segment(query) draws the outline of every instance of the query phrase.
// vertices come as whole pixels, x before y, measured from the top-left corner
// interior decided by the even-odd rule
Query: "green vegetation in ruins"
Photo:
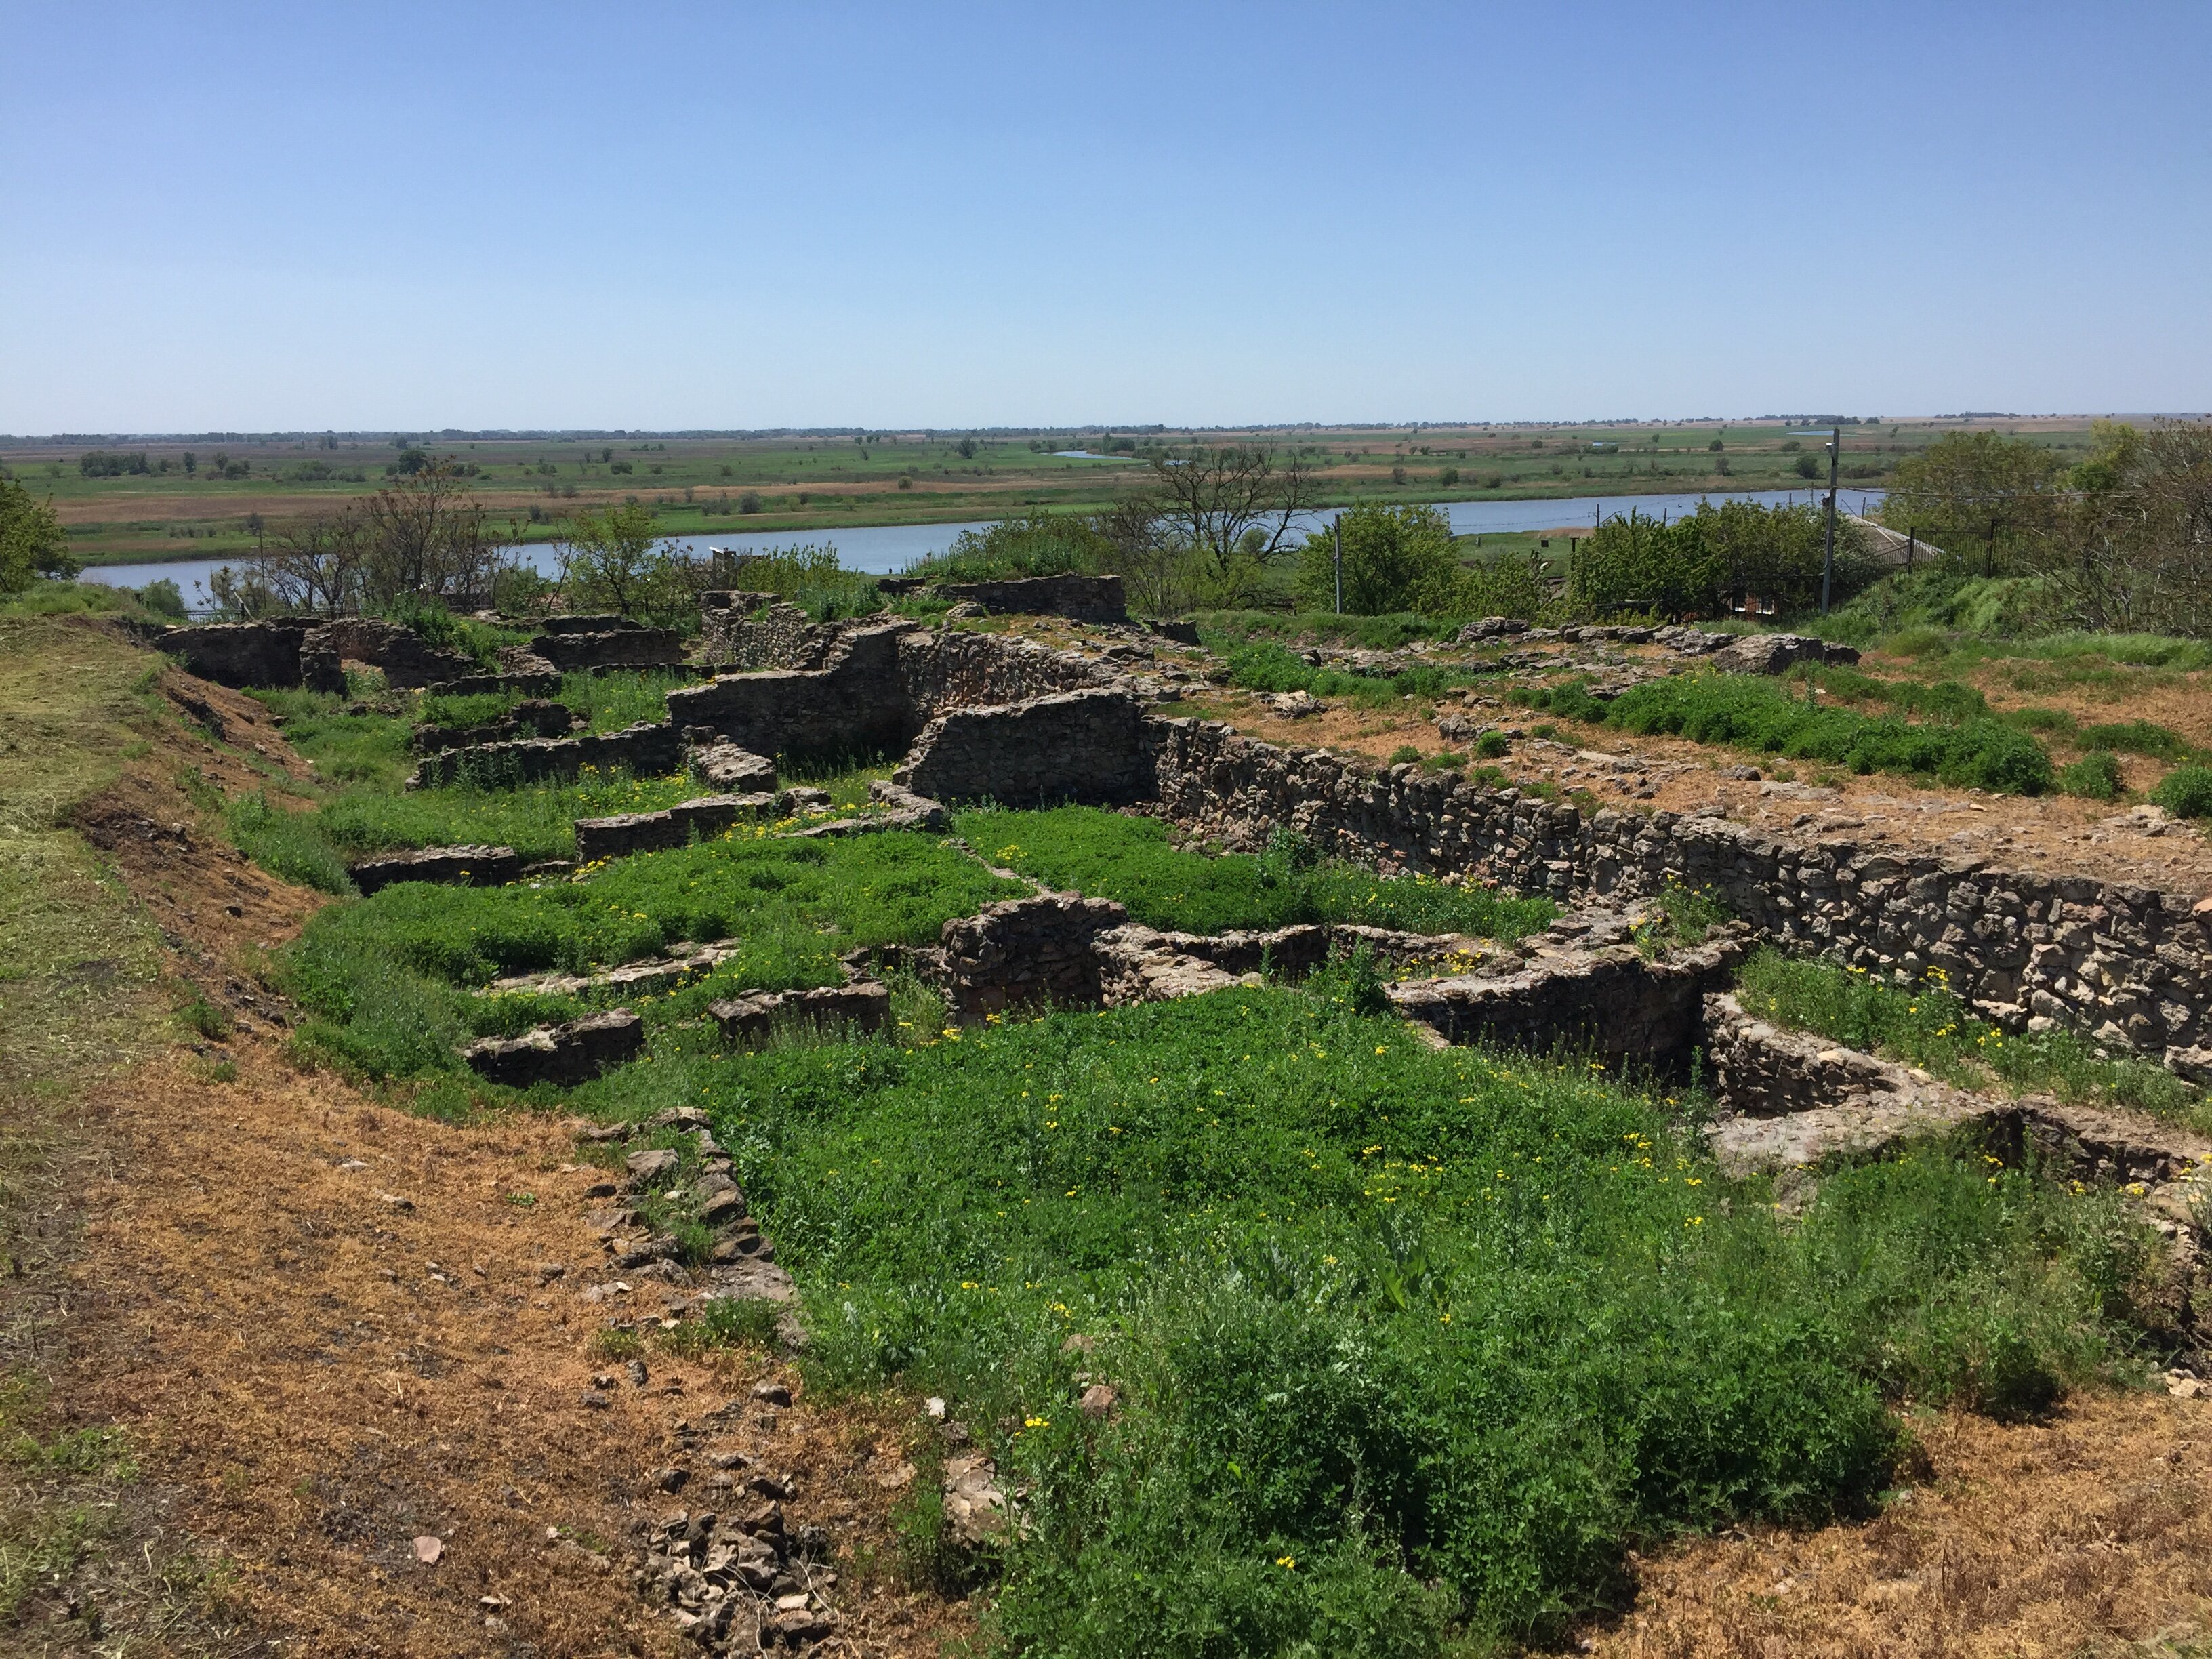
[[[986,858],[1055,888],[1114,900],[1127,908],[1133,920],[1155,927],[1205,933],[1317,922],[1351,922],[1429,933],[1455,933],[1509,939],[1539,930],[1558,914],[1550,901],[1504,898],[1486,886],[1444,883],[1425,876],[1382,877],[1353,866],[1315,859],[1297,839],[1284,835],[1264,855],[1249,855],[1178,848],[1164,823],[1082,806],[1037,811],[985,811],[958,814],[955,828]]]
[[[1737,994],[1747,1012],[1777,1024],[1812,1032],[1845,1045],[1918,1066],[1944,1081],[1970,1089],[2056,1094],[2063,1099],[2125,1106],[2183,1121],[2201,1131],[2212,1131],[2212,1101],[2163,1066],[2142,1060],[2107,1057],[2092,1043],[2068,1030],[2011,1034],[1980,1018],[1949,988],[1942,970],[1932,968],[1912,985],[1889,984],[1868,972],[1825,961],[1790,958],[1768,948],[1755,954],[1741,971]]]
[[[1787,685],[1741,675],[1690,674],[1638,684],[1609,703],[1593,699],[1580,681],[1546,688],[1516,688],[1513,700],[1534,709],[1640,733],[1659,732],[1791,758],[1822,761],[1860,773],[1887,772],[2008,793],[2038,794],[2054,787],[2056,773],[2045,750],[2025,732],[1982,714],[1914,723],[1896,716],[1871,717],[1812,699],[1809,684],[1802,696]]]
[[[1921,537],[1942,549],[1938,563],[1987,578],[2027,577],[2034,584],[2023,592],[2035,632],[2066,627],[2113,632],[2157,630],[2202,639],[2212,628],[2212,574],[2203,556],[2203,527],[2212,510],[2212,423],[2161,420],[2146,429],[2100,420],[2077,461],[2033,441],[1990,430],[1949,432],[1900,464],[1881,514],[1886,525]]]
[[[318,913],[283,961],[285,987],[311,1016],[297,1036],[302,1050],[368,1076],[407,1078],[459,1070],[458,1047],[477,1035],[512,1035],[544,1020],[574,1018],[585,1005],[569,997],[471,994],[496,977],[550,970],[576,974],[645,958],[680,942],[741,941],[735,957],[677,992],[625,998],[655,1029],[703,1017],[706,1001],[742,989],[785,990],[838,982],[838,956],[859,948],[933,941],[944,921],[1022,890],[931,838],[899,832],[816,842],[769,839],[741,833],[690,848],[617,860],[575,881],[532,882],[499,889],[454,889],[408,882]]]
[[[1298,608],[1315,612],[1336,611],[1340,576],[1342,611],[1358,615],[1416,614],[1457,617],[1493,615],[1533,618],[1550,603],[1541,566],[1534,555],[1501,550],[1488,558],[1466,559],[1443,513],[1433,507],[1358,503],[1338,515],[1334,524],[1310,532],[1297,555],[1291,589]]]
[[[1226,653],[1231,684],[1249,690],[1267,692],[1307,691],[1316,696],[1344,698],[1364,707],[1385,707],[1409,695],[1432,698],[1445,690],[1487,678],[1486,670],[1473,668],[1423,665],[1383,678],[1334,667],[1316,667],[1284,646],[1264,639],[1231,647]]]
[[[754,1056],[718,1056],[671,1042],[573,1097],[633,1120],[676,1104],[706,1107],[757,1213],[805,1293],[815,1385],[941,1394],[1024,1497],[1025,1523],[995,1559],[997,1634],[1014,1646],[1097,1656],[1235,1652],[1425,1653],[1467,1638],[1550,1637],[1577,1613],[1624,1604],[1626,1552],[1691,1529],[1864,1514],[1889,1485],[1904,1439],[1886,1401],[1953,1402],[2004,1416],[2039,1412],[2073,1383],[2128,1373],[2136,1302],[2154,1247],[2109,1194],[2076,1195],[1938,1147],[1830,1178],[1800,1218],[1778,1215],[1761,1184],[1726,1181],[1673,1125],[1680,1100],[1634,1093],[1595,1071],[1464,1049],[1433,1053],[1389,1018],[1364,1018],[1325,993],[1255,990],[884,1041],[791,1044]],[[1116,1391],[1110,1411],[1086,1417],[1077,1400],[1095,1378]],[[911,1525],[930,1535],[926,1492]]]

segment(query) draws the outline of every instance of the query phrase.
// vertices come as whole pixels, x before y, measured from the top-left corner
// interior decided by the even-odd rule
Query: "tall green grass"
[[[362,901],[319,911],[281,961],[284,985],[314,1019],[301,1032],[305,1046],[369,1076],[399,1077],[454,1068],[454,1048],[473,1036],[508,1033],[576,1012],[569,1003],[526,996],[481,999],[469,993],[498,977],[550,969],[577,974],[654,956],[675,943],[740,939],[740,953],[685,993],[648,1000],[641,1010],[656,1026],[700,1017],[707,999],[744,988],[779,991],[838,982],[838,956],[859,948],[933,940],[945,921],[1021,890],[931,837],[901,832],[824,842],[733,838],[614,861],[582,879],[471,890],[400,883]]]
[[[1778,1216],[1759,1186],[1729,1184],[1668,1127],[1668,1108],[1586,1071],[1420,1046],[1398,1024],[1294,991],[1239,991],[1106,1013],[1065,1013],[908,1048],[866,1041],[728,1059],[671,1047],[579,1094],[602,1109],[639,1116],[678,1103],[707,1107],[757,1211],[805,1291],[817,1383],[941,1393],[1026,1498],[997,1596],[998,1633],[1012,1649],[1080,1656],[1431,1653],[1468,1637],[1547,1635],[1581,1611],[1626,1603],[1625,1550],[1687,1529],[1859,1514],[1878,1501],[1899,1443],[1885,1399],[1958,1400],[1997,1413],[2030,1412],[2125,1358],[2125,1319],[2147,1246],[2112,1206],[1937,1150],[1830,1179],[1799,1223]],[[1086,1377],[1110,1381],[1119,1402],[1097,1419],[1076,1409]]]
[[[1515,690],[1514,700],[1533,708],[1611,726],[1630,732],[1678,735],[1693,741],[1827,763],[1860,773],[1895,773],[1999,793],[2039,794],[2052,788],[2056,775],[2047,752],[2028,734],[1985,714],[1914,724],[1895,716],[1870,717],[1846,708],[1802,700],[1785,685],[1747,676],[1708,673],[1674,677],[1635,686],[1608,704],[1594,700],[1579,683]]]
[[[1066,807],[1049,810],[973,811],[957,815],[955,826],[985,857],[1055,887],[1121,902],[1138,921],[1164,929],[1212,933],[1232,928],[1265,929],[1310,922],[1355,922],[1410,931],[1513,938],[1542,928],[1559,913],[1548,900],[1505,898],[1487,887],[1452,885],[1419,876],[1385,878],[1346,864],[1316,861],[1287,840],[1265,855],[1210,854],[1176,848],[1162,823],[1092,808]]]
[[[1971,1088],[1996,1087],[2011,1093],[2044,1092],[2064,1098],[2129,1106],[2212,1130],[2212,1105],[2203,1094],[2159,1065],[2130,1058],[2112,1058],[2070,1030],[2011,1034],[1975,1015],[1936,969],[1911,988],[1885,983],[1867,972],[1829,962],[1789,957],[1762,949],[1742,969],[1737,992],[1747,1010],[1777,1024],[1809,1031],[1857,1048],[1908,1061],[1948,1082]]]

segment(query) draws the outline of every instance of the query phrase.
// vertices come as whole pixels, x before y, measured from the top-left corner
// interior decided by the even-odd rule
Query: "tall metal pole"
[[[1343,590],[1341,514],[1340,511],[1333,522],[1335,614],[1341,616],[1343,611]]]
[[[1826,507],[1820,614],[1825,617],[1829,613],[1831,603],[1840,451],[1840,429],[1838,426],[1832,430],[1831,447],[1831,472]]]

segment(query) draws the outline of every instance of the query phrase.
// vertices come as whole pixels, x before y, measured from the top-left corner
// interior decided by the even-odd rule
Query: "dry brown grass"
[[[1874,1522],[1802,1533],[1764,1532],[1698,1540],[1640,1563],[1642,1591],[1632,1611],[1614,1626],[1587,1632],[1583,1647],[1623,1659],[1691,1659],[1691,1656],[1742,1656],[1744,1659],[1871,1659],[1871,1656],[1955,1656],[1957,1659],[2079,1659],[2084,1656],[2208,1651],[2212,1632],[2212,1401],[2087,1395],[2046,1425],[2007,1426],[1957,1415],[1923,1425],[1933,1472]]]

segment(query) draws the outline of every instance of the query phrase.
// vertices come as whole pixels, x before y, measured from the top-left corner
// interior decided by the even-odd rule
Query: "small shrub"
[[[2192,764],[2177,767],[2151,791],[2151,800],[2178,817],[2193,818],[2212,816],[2212,769]]]
[[[1480,737],[1474,747],[1474,753],[1482,758],[1493,759],[1507,755],[1510,750],[1510,742],[1503,732],[1493,730],[1485,732]]]
[[[2193,750],[2176,732],[2139,718],[2134,721],[2088,726],[2081,732],[2081,741],[2086,745],[2100,749],[2134,753],[2167,762],[2177,762],[2188,757]]]
[[[1417,764],[1423,759],[1423,752],[1416,746],[1409,744],[1401,745],[1393,750],[1389,757],[1388,763],[1394,766],[1401,764]]]
[[[2115,757],[2109,753],[2093,753],[2060,769],[2057,775],[2058,789],[2068,795],[2106,801],[2117,799],[2123,787],[2122,772]]]

